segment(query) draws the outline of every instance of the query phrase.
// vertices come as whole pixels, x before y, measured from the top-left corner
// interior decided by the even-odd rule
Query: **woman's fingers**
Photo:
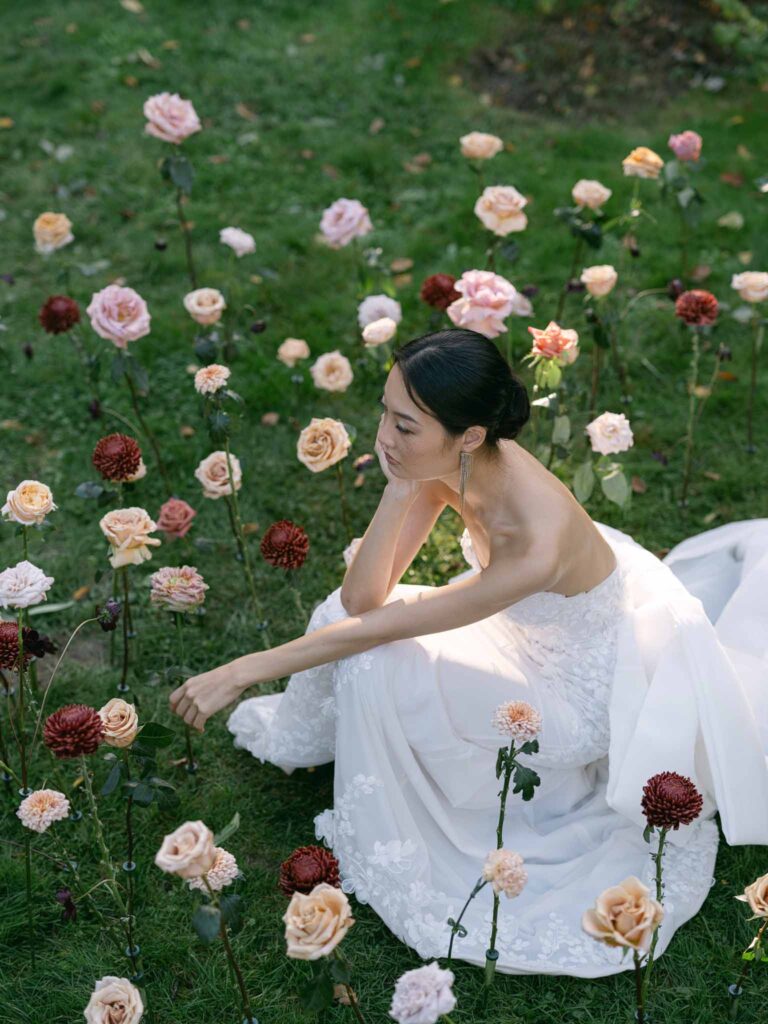
[[[176,714],[185,719],[186,711],[193,705],[193,701],[188,696],[184,695],[178,702],[175,708],[173,709]]]
[[[198,712],[191,726],[196,729],[202,733],[204,730],[204,725],[208,717],[201,712]]]
[[[185,693],[186,691],[186,681],[169,694],[169,702],[172,710],[175,710],[175,706]]]

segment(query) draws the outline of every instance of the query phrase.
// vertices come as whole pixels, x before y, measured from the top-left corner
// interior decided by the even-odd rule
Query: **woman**
[[[683,575],[696,576],[714,617],[732,622],[728,648],[720,641],[701,604],[665,564],[616,529],[594,523],[565,486],[514,440],[530,416],[527,394],[493,343],[469,330],[447,330],[420,338],[398,350],[384,389],[376,449],[387,482],[380,503],[340,586],[315,609],[304,637],[191,678],[171,695],[171,707],[189,724],[201,730],[208,718],[257,683],[292,675],[285,692],[245,699],[227,720],[236,744],[288,771],[335,760],[335,806],[315,817],[316,832],[339,858],[344,889],[372,905],[396,935],[427,959],[447,954],[450,917],[457,917],[495,840],[498,811],[497,750],[509,742],[492,725],[494,710],[508,700],[527,700],[542,716],[538,753],[520,757],[542,777],[531,802],[509,796],[504,845],[522,854],[529,879],[521,895],[502,904],[497,942],[500,972],[601,976],[632,968],[632,961],[581,931],[581,914],[604,888],[634,874],[650,885],[654,869],[643,834],[642,786],[657,771],[676,771],[691,778],[705,798],[700,819],[669,834],[665,859],[665,914],[656,951],[662,954],[675,930],[698,911],[710,888],[718,843],[716,808],[729,843],[768,843],[768,775],[759,724],[768,718],[759,682],[767,642],[739,631],[739,600],[768,570],[755,563],[739,583],[733,551],[754,538],[768,552],[767,521],[735,525],[740,541],[712,532],[684,543],[667,557]],[[447,504],[459,511],[468,527],[460,541],[470,568],[441,588],[398,583]],[[490,886],[472,901],[463,919],[468,934],[455,941],[454,956],[482,965],[491,930]],[[714,589],[706,571],[719,560],[731,567],[731,582]]]

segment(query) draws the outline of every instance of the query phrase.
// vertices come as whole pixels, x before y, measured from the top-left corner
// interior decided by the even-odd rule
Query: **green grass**
[[[312,547],[300,584],[309,610],[342,580],[344,535],[333,473],[311,475],[295,458],[296,433],[287,417],[336,416],[358,428],[353,456],[373,449],[381,375],[360,347],[356,318],[357,283],[352,252],[329,252],[314,241],[322,209],[340,195],[359,197],[369,207],[384,260],[413,258],[413,281],[397,290],[404,309],[402,340],[426,331],[429,317],[417,294],[425,274],[480,266],[487,239],[472,213],[478,183],[458,154],[457,137],[474,128],[497,132],[515,147],[494,160],[488,179],[513,184],[532,197],[517,262],[498,266],[516,285],[537,284],[535,325],[547,324],[570,259],[571,241],[552,215],[578,177],[597,177],[614,190],[610,213],[626,208],[632,183],[621,177],[620,159],[635,145],[648,144],[663,154],[669,132],[693,127],[705,137],[704,210],[692,261],[713,268],[705,286],[734,307],[728,284],[748,250],[755,270],[768,266],[763,204],[751,181],[766,169],[768,124],[764,92],[733,82],[721,93],[692,92],[665,109],[641,109],[612,126],[552,122],[486,103],[469,88],[464,64],[474,49],[515,29],[510,10],[478,3],[281,3],[146,4],[146,14],[74,0],[70,4],[8,9],[0,45],[3,110],[15,125],[0,134],[3,267],[16,284],[0,282],[3,487],[30,476],[49,483],[59,506],[50,531],[33,534],[30,558],[57,579],[51,599],[63,602],[80,586],[92,587],[80,606],[38,620],[60,641],[107,594],[106,558],[95,504],[73,496],[77,483],[94,477],[89,455],[99,435],[121,427],[118,420],[87,418],[88,391],[68,339],[43,335],[35,313],[48,294],[67,290],[85,307],[92,292],[121,275],[148,300],[153,332],[133,348],[151,374],[146,414],[171,464],[177,494],[200,510],[187,546],[170,543],[132,577],[139,596],[136,686],[142,718],[170,723],[166,684],[151,686],[151,676],[176,660],[171,624],[149,610],[144,582],[152,569],[179,559],[197,564],[210,585],[206,612],[187,629],[187,662],[200,672],[258,646],[221,503],[202,501],[192,470],[210,449],[186,366],[195,361],[192,325],[180,302],[188,287],[171,195],[156,170],[168,147],[143,136],[143,99],[166,88],[192,98],[206,128],[183,147],[198,171],[189,205],[201,283],[222,288],[229,300],[226,329],[240,336],[231,383],[245,400],[244,420],[231,445],[243,464],[243,519],[259,524],[251,545],[272,521],[286,516],[308,528]],[[296,845],[313,841],[312,817],[332,803],[332,766],[288,776],[233,748],[221,714],[207,727],[198,787],[168,761],[184,753],[181,734],[160,767],[179,788],[181,804],[175,811],[138,810],[138,926],[157,1023],[203,1024],[240,1019],[222,948],[201,946],[188,925],[194,900],[151,863],[162,836],[184,820],[202,818],[219,830],[238,809],[243,826],[228,844],[244,872],[245,927],[235,942],[261,1024],[309,1022],[294,994],[306,966],[285,959],[281,919],[286,903],[274,885],[279,864]],[[648,485],[623,512],[598,497],[587,506],[594,518],[625,530],[654,551],[719,522],[765,515],[765,461],[743,453],[749,330],[724,315],[713,339],[732,346],[735,381],[719,383],[701,419],[690,509],[686,517],[676,508],[686,411],[687,344],[663,295],[636,308],[623,340],[635,389],[630,414],[637,443],[621,462]],[[52,894],[65,880],[40,857],[36,861],[36,929],[29,935],[24,916],[24,864],[18,848],[2,847],[0,1022],[62,1024],[80,1018],[95,978],[126,972],[87,919],[64,925]],[[733,896],[766,869],[763,847],[729,847],[722,841],[714,887],[701,913],[679,931],[655,971],[654,1022],[725,1020],[724,992],[752,931]],[[480,970],[458,964],[456,1022],[627,1021],[632,1013],[630,975],[587,982],[566,978],[500,976],[485,1005]],[[369,1021],[386,1020],[392,986],[402,971],[422,963],[365,907],[355,905],[356,925],[345,944]],[[634,288],[660,288],[679,271],[678,226],[656,199],[638,232],[643,256],[629,267],[612,239],[592,261],[621,264]],[[106,637],[90,626],[75,642],[51,696],[51,709],[74,700],[99,706],[115,693]],[[314,355],[339,347],[353,361],[356,381],[344,396],[316,392],[306,371],[298,389],[273,352],[285,336],[306,337]],[[456,515],[446,511],[405,580],[440,585],[462,568]],[[275,644],[304,631],[287,585],[257,558],[257,575]],[[75,243],[47,260],[32,251],[31,222],[43,209],[65,210],[74,223]],[[355,534],[361,534],[377,506],[381,482],[376,469],[356,491],[345,467]],[[589,361],[588,347],[567,378],[567,398],[577,434],[583,426]],[[88,877],[97,880],[95,848],[84,823],[60,827]],[[73,792],[75,770],[44,755],[36,760],[32,781]],[[126,394],[109,380],[110,345],[84,332],[102,356],[104,404],[132,420]],[[218,230],[232,223],[254,233],[258,252],[237,262],[218,242]],[[155,515],[166,496],[145,445],[150,472],[129,497]],[[114,796],[102,802],[117,857],[121,851],[122,806]],[[4,840],[22,841],[13,792],[2,796]],[[0,534],[0,566],[20,559],[19,538],[6,526]],[[759,977],[739,1019],[757,1022],[766,980]],[[41,150],[40,139],[74,146],[72,158],[59,163]],[[606,371],[601,406],[619,412],[617,381]],[[716,226],[718,217],[732,209],[744,213],[745,227],[736,233]],[[523,320],[511,324],[516,365],[529,346]],[[403,164],[425,151],[433,160],[420,175],[407,173]],[[578,296],[564,319],[588,336]],[[259,424],[269,409],[282,413],[276,428]],[[142,48],[163,64],[154,69],[135,57]],[[720,180],[724,172],[743,174],[741,189]],[[765,402],[760,398],[757,419],[765,446]],[[320,1019],[349,1019],[349,1011],[337,1007]],[[37,949],[37,967],[28,967],[26,946]],[[256,318],[268,322],[263,334],[248,331]],[[659,382],[641,363],[645,356],[663,377]],[[377,135],[367,129],[378,116],[386,122]],[[100,783],[107,765],[92,759]],[[50,853],[49,835],[33,844]]]

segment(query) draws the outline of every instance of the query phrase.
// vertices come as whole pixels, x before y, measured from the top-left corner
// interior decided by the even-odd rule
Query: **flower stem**
[[[454,938],[458,932],[461,921],[471,901],[487,883],[481,876],[473,888],[452,928],[447,957],[449,965],[451,961]]]
[[[514,739],[512,739],[504,761],[504,775],[502,787],[500,794],[500,806],[497,827],[497,849],[501,849],[503,845],[503,830],[506,804],[512,772],[515,765],[515,746]],[[489,947],[486,951],[486,961],[485,982],[486,986],[492,985],[498,953],[495,946],[497,931],[497,924],[499,904],[499,896],[494,891],[493,902],[492,927]]]
[[[762,317],[756,312],[754,318],[754,329],[752,341],[750,387],[747,414],[747,451],[751,454],[755,452],[756,448],[754,444],[753,427],[754,408],[757,382],[758,355],[762,344],[764,328]]]
[[[644,1024],[645,1019],[644,1012],[643,978],[641,964],[641,957],[636,949],[633,954],[635,970],[636,1001],[637,1003],[637,1024]]]
[[[35,744],[42,719],[43,712],[47,698],[52,689],[52,685],[59,668],[66,654],[68,649],[78,632],[86,625],[97,620],[96,618],[89,618],[80,623],[71,634],[56,664],[52,673],[48,684],[44,692],[39,712],[37,718],[35,730],[29,752],[33,753]]]
[[[688,422],[687,426],[683,481],[681,493],[680,504],[683,508],[687,506],[687,496],[690,479],[694,439],[694,433],[696,402],[695,388],[697,379],[700,353],[698,332],[695,328],[691,330],[692,352],[688,383],[689,395]]]
[[[174,615],[178,648],[179,666],[183,669],[185,657],[183,638],[183,614],[175,611]],[[187,771],[191,774],[195,772],[197,768],[197,763],[195,762],[192,744],[191,727],[185,721],[185,739],[187,758]]]
[[[336,463],[337,473],[337,477],[339,489],[342,518],[347,535],[348,542],[352,542],[353,536],[350,524],[349,515],[346,502],[344,486],[343,473],[341,461]]]
[[[736,1019],[738,1004],[738,999],[740,995],[747,977],[751,963],[755,961],[745,960],[735,986],[736,994],[731,998],[733,999],[730,1010],[730,1019]],[[754,946],[756,960],[760,954],[760,945],[763,933],[768,925],[768,919],[765,919],[758,930],[755,939],[749,946]]]
[[[253,1019],[253,1015],[247,991],[241,970],[235,957],[229,939],[227,927],[222,914],[220,918],[220,926],[219,933],[223,943],[227,957],[236,977],[246,1018],[249,1022]],[[219,900],[208,881],[207,874],[203,874],[202,878],[215,907],[219,910]]]
[[[119,571],[121,577],[123,597],[122,637],[123,643],[121,677],[117,688],[119,693],[124,693],[128,691],[129,687],[127,683],[127,679],[129,663],[129,590],[128,569],[124,566]]]
[[[165,487],[169,494],[173,489],[171,485],[167,470],[162,458],[157,440],[149,428],[145,421],[139,405],[137,392],[133,381],[129,373],[126,371],[125,376],[130,392],[133,408],[142,430],[153,449],[159,470]]]
[[[655,874],[656,894],[656,898],[659,903],[663,903],[662,860],[665,840],[668,832],[668,828],[662,827],[659,834],[659,841],[657,851],[653,858],[655,862],[656,870]],[[644,993],[646,992],[649,984],[653,962],[655,948],[658,940],[659,928],[657,927],[654,931],[647,960],[644,981]]]
[[[181,230],[184,238],[187,269],[191,285],[193,290],[197,289],[197,278],[194,265],[191,235],[183,210],[182,199],[183,194],[181,188],[177,186],[176,195],[176,204],[177,214]]]
[[[559,295],[558,304],[554,320],[559,323],[561,317],[564,310],[565,299],[568,292],[568,285],[574,276],[580,260],[583,246],[583,238],[579,236],[574,247],[571,265],[567,279],[562,288]]]
[[[343,984],[350,1002],[350,1006],[357,1020],[362,1024],[366,1024],[365,1019],[359,1005],[356,994],[349,983],[343,983]],[[339,960],[345,966],[349,967],[349,963],[346,959],[336,947],[333,951],[335,958]]]

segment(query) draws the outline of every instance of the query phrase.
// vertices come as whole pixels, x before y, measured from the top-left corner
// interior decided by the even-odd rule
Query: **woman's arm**
[[[169,696],[172,710],[200,732],[210,716],[236,699],[251,685],[281,678],[306,669],[344,658],[387,642],[453,629],[488,617],[529,595],[550,588],[558,579],[558,568],[551,549],[537,546],[515,557],[513,553],[497,558],[486,570],[455,583],[404,596],[365,613],[336,622],[269,650],[251,653],[209,672],[191,678]]]

